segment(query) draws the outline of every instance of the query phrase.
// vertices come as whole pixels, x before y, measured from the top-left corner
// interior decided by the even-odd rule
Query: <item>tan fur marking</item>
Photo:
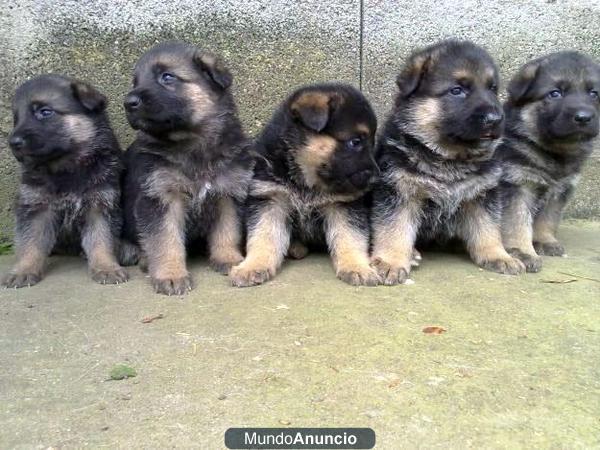
[[[511,249],[515,248],[528,255],[537,256],[532,241],[532,219],[529,206],[529,202],[526,193],[520,192],[510,199],[510,201],[503,210],[502,215],[502,238],[503,244],[506,249]]]
[[[246,257],[242,263],[232,269],[231,276],[243,276],[254,271],[268,271],[270,276],[274,276],[281,264],[289,247],[290,241],[290,231],[287,225],[287,221],[290,210],[290,205],[278,199],[273,199],[269,205],[264,207],[256,224],[249,229]]]
[[[335,150],[337,144],[335,139],[329,136],[318,135],[309,138],[308,142],[304,148],[298,150],[295,158],[301,170],[307,185],[310,187],[322,186],[322,183],[317,173],[320,167],[327,164]]]
[[[218,217],[208,237],[210,259],[216,264],[226,264],[232,266],[241,262],[243,258],[240,251],[241,237],[241,226],[234,200],[228,197],[224,197],[218,200]]]
[[[405,205],[397,211],[393,217],[384,221],[375,221],[373,225],[373,259],[379,259],[394,268],[403,268],[408,274],[410,271],[412,257],[419,224],[419,215],[421,207],[419,202],[414,201]]]
[[[30,273],[41,274],[44,269],[47,257],[55,243],[55,234],[51,225],[54,216],[50,210],[38,214],[31,222],[22,225],[22,230],[17,230],[16,243],[16,262],[11,272],[18,274],[25,274]]]
[[[344,272],[354,272],[368,274],[373,273],[373,269],[369,265],[369,258],[368,249],[369,245],[368,238],[362,233],[351,225],[346,212],[334,204],[323,209],[326,222],[326,235],[327,241],[334,266],[337,273]]]
[[[358,123],[356,126],[356,128],[357,134],[368,135],[372,134],[371,133],[371,131],[368,125],[363,123]]]
[[[154,278],[159,280],[184,278],[188,275],[186,264],[186,256],[184,232],[185,220],[185,205],[182,197],[174,197],[168,205],[167,211],[163,217],[162,225],[156,234],[142,239],[142,245],[144,252],[148,258],[148,264],[149,274]]]
[[[410,114],[410,119],[418,129],[421,135],[427,142],[436,143],[439,138],[439,131],[438,129],[442,112],[440,102],[435,98],[426,98],[421,100],[417,100],[411,105]]]
[[[43,272],[46,263],[47,255],[32,241],[27,241],[18,251],[17,260],[11,272],[19,274],[34,273],[38,274]]]
[[[82,246],[87,256],[90,269],[103,270],[114,270],[120,267],[114,253],[114,243],[109,224],[104,216],[96,209],[92,209],[87,215],[86,220],[86,225],[83,231],[82,242]]]
[[[65,115],[63,119],[65,127],[69,136],[78,144],[84,143],[90,141],[95,136],[96,128],[92,120],[83,115],[77,114],[71,114],[69,115]]]
[[[463,81],[472,80],[473,78],[473,74],[471,71],[464,69],[459,69],[453,73],[453,76],[455,80]]]
[[[213,113],[214,107],[214,102],[210,95],[202,87],[197,84],[191,83],[187,83],[184,90],[185,97],[190,101],[192,109],[192,123],[199,123],[204,119]]]
[[[487,211],[480,205],[475,202],[467,202],[463,207],[463,222],[461,225],[461,233],[472,259],[478,264],[482,264],[489,261],[500,260],[512,261],[513,258],[507,253],[502,244],[501,231],[500,227],[494,222]]]
[[[292,111],[295,111],[303,108],[307,108],[320,109],[325,110],[329,108],[329,104],[330,98],[326,93],[320,92],[307,92],[303,94],[292,103],[290,107]]]

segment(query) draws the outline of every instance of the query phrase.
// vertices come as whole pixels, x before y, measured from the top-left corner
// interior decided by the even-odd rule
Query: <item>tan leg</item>
[[[561,256],[565,253],[564,249],[555,236],[562,216],[562,211],[564,207],[565,203],[559,196],[553,196],[538,213],[534,220],[533,229],[533,237],[534,245],[538,253],[542,255],[555,256]]]
[[[210,264],[215,270],[225,275],[227,275],[232,267],[240,263],[243,259],[240,249],[242,236],[241,224],[234,200],[229,197],[224,197],[219,199],[217,207],[218,209],[218,217],[208,237],[208,242],[210,257]]]
[[[189,291],[193,288],[193,281],[186,267],[185,228],[185,204],[182,198],[174,195],[170,202],[166,205],[166,210],[162,216],[157,219],[152,232],[142,236],[141,243],[144,253],[147,259],[148,271],[154,288],[156,292],[168,295],[182,295]]]
[[[362,231],[352,224],[349,210],[343,206],[333,205],[324,209],[326,238],[337,277],[350,285],[358,285],[377,286],[379,279],[377,273],[369,264],[369,234],[368,225]]]
[[[232,268],[230,272],[231,281],[234,286],[243,287],[261,284],[274,277],[284,258],[290,243],[290,228],[288,224],[289,214],[289,206],[283,199],[273,199],[264,203],[251,219],[248,228],[248,237],[246,257],[240,264]]]
[[[525,270],[524,264],[519,260],[513,257],[507,253],[502,244],[501,233],[501,227],[493,219],[483,206],[475,201],[465,204],[462,208],[462,219],[460,225],[460,235],[465,242],[470,255],[474,262],[485,269],[500,273],[515,275],[521,273]]]
[[[420,260],[420,255],[414,248],[419,226],[421,207],[416,201],[400,203],[394,211],[373,219],[373,245],[372,264],[378,272],[383,284],[388,285],[402,284],[408,277],[412,266],[416,264],[417,255]]]
[[[56,241],[55,218],[53,212],[48,209],[30,213],[25,211],[17,210],[17,225],[15,242],[16,246],[16,263],[9,273],[4,276],[0,284],[8,288],[17,288],[33,286],[42,279],[46,261]]]
[[[126,270],[121,267],[117,261],[115,254],[115,245],[108,220],[98,209],[93,209],[88,212],[85,225],[82,234],[82,246],[88,260],[89,269],[93,280],[103,284],[118,284],[128,281],[128,274]]]
[[[533,198],[524,189],[520,189],[511,197],[502,212],[502,240],[505,248],[509,254],[521,260],[526,268],[527,272],[538,272],[542,266],[542,259],[537,254],[533,246],[532,235],[532,218],[530,205]]]

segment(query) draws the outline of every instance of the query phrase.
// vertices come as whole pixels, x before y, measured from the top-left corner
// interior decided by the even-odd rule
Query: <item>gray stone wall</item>
[[[172,39],[183,40],[223,55],[235,77],[235,92],[243,121],[249,133],[256,133],[285,94],[300,84],[337,79],[361,87],[372,102],[380,118],[385,116],[395,92],[394,79],[404,59],[413,49],[446,37],[468,38],[486,47],[496,58],[505,77],[528,59],[546,52],[567,48],[581,50],[600,60],[600,0],[488,0],[469,0],[458,2],[442,0],[406,1],[366,0],[300,1],[228,0],[213,2],[186,0],[87,1],[83,0],[0,0],[0,170],[0,241],[12,235],[12,200],[18,177],[17,165],[6,146],[6,138],[11,128],[10,101],[14,87],[31,76],[45,72],[63,73],[89,81],[106,93],[110,100],[109,113],[122,145],[126,147],[134,137],[122,114],[121,102],[130,85],[132,66],[141,53],[157,42]],[[588,166],[578,195],[569,210],[570,216],[599,218],[600,162],[596,158]]]

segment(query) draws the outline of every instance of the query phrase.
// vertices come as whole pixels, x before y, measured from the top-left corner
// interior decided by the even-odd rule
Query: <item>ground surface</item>
[[[224,431],[230,426],[363,426],[375,429],[378,448],[600,448],[600,283],[584,279],[559,285],[541,281],[574,279],[558,272],[600,278],[600,223],[565,224],[560,233],[570,257],[545,259],[541,274],[511,277],[480,271],[461,255],[426,254],[421,268],[413,274],[414,286],[354,288],[335,280],[327,257],[312,255],[303,261],[287,263],[277,279],[262,287],[242,289],[229,288],[226,278],[211,272],[201,260],[190,265],[199,287],[185,299],[154,295],[146,278],[136,269],[127,285],[103,286],[90,282],[80,259],[53,258],[47,278],[34,288],[0,291],[0,448],[68,448],[88,446],[93,448],[178,447],[222,448]],[[120,381],[107,381],[111,367],[122,362],[136,368],[138,377]],[[448,330],[440,336],[422,333],[425,326],[441,326]],[[144,325],[140,319],[161,313],[165,318]],[[5,272],[14,257],[0,257],[0,271]]]

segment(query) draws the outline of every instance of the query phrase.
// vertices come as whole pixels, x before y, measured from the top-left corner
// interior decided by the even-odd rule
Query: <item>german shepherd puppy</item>
[[[531,273],[541,269],[541,255],[559,256],[564,254],[564,249],[555,236],[564,207],[575,187],[583,164],[593,150],[593,141],[599,134],[600,93],[600,66],[580,53],[570,51],[554,53],[529,62],[520,69],[508,86],[508,99],[505,105],[507,124],[505,141],[499,149],[496,157],[503,165],[503,187],[506,197],[502,223],[504,244],[508,251],[521,259]]]
[[[351,86],[342,84],[321,84],[299,88],[280,105],[256,142],[257,162],[247,204],[247,254],[243,262],[232,269],[230,275],[233,285],[241,287],[261,284],[273,277],[287,254],[298,259],[306,254],[307,246],[328,246],[337,275],[342,280],[353,285],[376,285],[378,281],[377,273],[369,266],[369,232],[368,209],[365,205],[365,194],[378,171],[373,155],[376,118],[370,105],[363,95]]]
[[[106,115],[106,98],[89,84],[59,75],[42,75],[26,82],[17,89],[13,101],[14,128],[9,138],[9,144],[21,167],[21,181],[16,202],[16,245],[17,261],[10,273],[3,278],[2,286],[17,288],[37,284],[42,278],[46,259],[52,252],[85,253],[92,278],[101,284],[116,284],[127,281],[128,275],[115,258],[115,247],[122,223],[120,205],[121,152]]]
[[[211,266],[224,274],[243,259],[241,252],[242,226],[239,212],[246,195],[252,172],[252,159],[248,150],[249,145],[240,123],[231,90],[232,76],[220,60],[211,54],[184,43],[163,43],[144,54],[135,66],[134,88],[126,97],[124,103],[129,123],[138,131],[137,137],[126,153],[127,173],[124,186],[125,236],[130,242],[139,242],[155,292],[169,295],[181,295],[192,289],[193,281],[186,267],[186,249],[208,244]]]
[[[508,254],[502,246],[500,227],[501,200],[497,189],[501,172],[500,164],[491,158],[501,138],[504,119],[502,109],[497,96],[498,70],[487,52],[472,43],[449,40],[441,42],[412,54],[397,79],[399,90],[395,105],[378,142],[377,161],[382,172],[381,181],[375,186],[372,218],[373,234],[373,264],[385,285],[403,283],[409,275],[415,242],[442,243],[457,238],[465,243],[472,260],[483,268],[501,273],[518,274],[524,270],[523,264]]]

